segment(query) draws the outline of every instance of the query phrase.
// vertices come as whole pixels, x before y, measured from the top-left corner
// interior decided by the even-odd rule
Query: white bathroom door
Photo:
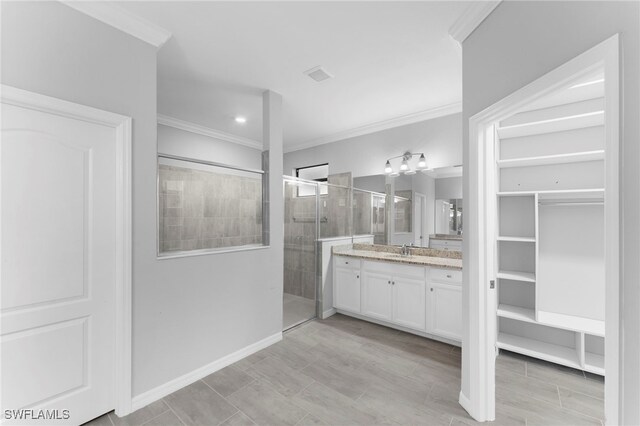
[[[2,416],[12,425],[18,415],[30,424],[80,424],[113,409],[115,404],[116,184],[116,129],[58,114],[2,103],[1,162],[1,320]]]

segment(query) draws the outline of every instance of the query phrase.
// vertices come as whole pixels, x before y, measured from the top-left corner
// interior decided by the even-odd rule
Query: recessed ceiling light
[[[242,124],[246,123],[247,120],[246,117],[240,116],[236,116],[234,119],[236,123]]]

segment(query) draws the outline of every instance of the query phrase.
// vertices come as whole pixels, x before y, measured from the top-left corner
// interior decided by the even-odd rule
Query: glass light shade
[[[418,168],[426,168],[426,159],[424,155],[425,154],[421,154],[418,164]]]
[[[394,171],[393,170],[391,166],[390,161],[387,160],[384,171],[386,174],[390,174]]]
[[[403,160],[400,167],[400,171],[404,172],[408,170],[409,170],[409,166],[407,160]]]

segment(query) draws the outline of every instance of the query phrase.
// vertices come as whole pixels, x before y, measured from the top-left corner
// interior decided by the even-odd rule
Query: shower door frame
[[[313,245],[314,261],[314,267],[315,271],[314,275],[315,299],[315,316],[295,325],[283,330],[284,331],[295,327],[306,322],[320,317],[322,310],[323,291],[319,284],[321,276],[320,273],[320,268],[318,260],[318,250],[320,231],[320,207],[319,203],[320,187],[321,182],[314,181],[286,175],[283,175],[283,191],[287,182],[296,184],[299,183],[311,185],[315,186],[315,240]]]

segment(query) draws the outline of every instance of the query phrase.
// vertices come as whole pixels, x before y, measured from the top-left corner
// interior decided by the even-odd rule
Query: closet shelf
[[[571,190],[551,191],[538,191],[538,201],[564,201],[579,200],[602,201],[604,200],[604,188],[596,188],[592,189]]]
[[[497,311],[497,314],[499,317],[508,318],[520,321],[535,323],[535,313],[533,309],[516,306],[505,304],[499,304]]]
[[[578,152],[572,153],[543,156],[498,160],[496,165],[500,168],[525,167],[558,164],[603,160],[605,158],[605,154],[604,150],[595,150],[593,151]]]
[[[536,279],[535,278],[535,274],[526,272],[514,271],[502,270],[497,273],[497,278],[511,280],[515,281],[530,282],[535,283]]]
[[[585,352],[585,365],[584,370],[592,373],[604,376],[605,374],[605,363],[604,356],[588,352]]]
[[[579,332],[583,332],[591,335],[604,337],[605,333],[605,322],[598,320],[580,317],[572,315],[543,311],[538,310],[538,322],[543,325]]]
[[[598,200],[604,200],[604,188],[588,188],[586,189],[549,190],[533,191],[505,191],[497,192],[497,196],[502,197],[529,196],[534,196],[537,194],[539,200],[555,200],[559,201],[566,200],[577,200],[581,199]]]
[[[532,339],[505,333],[499,333],[496,345],[498,348],[530,356],[574,368],[580,369],[581,367],[576,349],[540,341]]]
[[[535,243],[536,241],[535,237],[520,237],[502,236],[498,236],[497,239],[498,241],[509,242],[526,242]]]
[[[571,130],[598,126],[604,124],[604,111],[593,112],[533,122],[501,127],[497,128],[497,132],[500,139],[504,139],[528,136],[565,131]]]

